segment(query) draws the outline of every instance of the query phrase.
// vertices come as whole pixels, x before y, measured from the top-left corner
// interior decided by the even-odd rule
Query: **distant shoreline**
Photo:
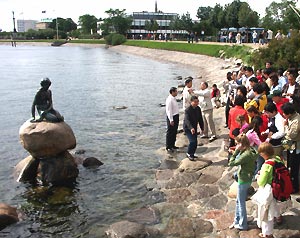
[[[185,65],[194,69],[193,71],[196,72],[196,75],[190,75],[196,79],[194,82],[194,87],[197,88],[201,81],[207,81],[211,86],[214,82],[215,84],[220,85],[226,77],[226,74],[228,70],[226,66],[231,64],[222,59],[204,55],[172,51],[157,49],[153,49],[131,46],[121,45],[110,47],[109,46],[109,50],[130,54],[136,55],[150,59],[182,65]],[[107,46],[104,44],[98,44],[76,43],[72,42],[58,47],[75,47],[100,48],[104,48]],[[51,46],[51,42],[37,42],[32,41],[28,42],[17,42],[17,46]],[[10,41],[5,42],[3,40],[0,45],[11,45]]]

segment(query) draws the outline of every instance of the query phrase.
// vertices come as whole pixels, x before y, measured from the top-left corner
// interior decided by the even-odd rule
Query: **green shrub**
[[[291,65],[298,67],[300,60],[300,34],[294,31],[291,38],[287,38],[280,40],[272,39],[268,46],[269,47],[261,48],[253,53],[251,57],[251,61],[256,68],[264,68],[267,61],[273,62],[273,66],[276,68],[282,67],[286,69]]]
[[[108,35],[105,38],[106,44],[111,45],[113,46],[122,44],[122,43],[126,42],[126,40],[125,36],[120,34],[113,33]]]

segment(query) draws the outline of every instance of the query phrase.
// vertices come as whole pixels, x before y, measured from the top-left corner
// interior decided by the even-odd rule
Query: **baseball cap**
[[[279,90],[274,90],[269,96],[268,94],[268,98],[273,98],[275,96],[282,96],[282,92]]]

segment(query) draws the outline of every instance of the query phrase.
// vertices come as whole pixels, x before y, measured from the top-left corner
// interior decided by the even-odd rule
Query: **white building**
[[[17,20],[17,31],[20,32],[25,32],[29,30],[30,29],[36,30],[36,25],[37,21],[35,20],[26,20],[22,19],[24,20]]]

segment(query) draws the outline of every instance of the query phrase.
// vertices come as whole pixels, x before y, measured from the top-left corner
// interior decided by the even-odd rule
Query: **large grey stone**
[[[186,158],[182,160],[179,166],[179,170],[183,172],[194,172],[202,169],[212,164],[212,161],[210,160],[198,159],[195,161],[190,161],[190,160]]]
[[[111,225],[107,231],[105,232],[108,237],[113,238],[150,238],[159,237],[159,231],[155,229],[148,229],[145,225],[127,221],[121,221]]]
[[[213,196],[217,194],[218,194],[219,190],[218,186],[214,185],[207,185],[196,183],[198,184],[195,184],[191,185],[190,190],[191,191],[193,200],[201,199],[206,198],[212,197]]]
[[[37,159],[31,156],[28,156],[17,164],[14,169],[14,175],[15,179],[19,182],[24,182],[28,181],[29,182],[34,181],[36,180],[37,172],[39,164],[39,159]]]
[[[167,189],[180,188],[189,187],[192,183],[197,181],[199,178],[201,174],[199,173],[195,173],[196,172],[192,173],[178,173],[173,176],[167,183],[165,187]]]
[[[209,166],[202,170],[201,171],[202,174],[198,181],[198,183],[205,184],[213,184],[219,180],[222,176],[223,173],[225,169],[224,166],[216,165],[216,163],[213,163],[213,164]]]
[[[161,164],[159,168],[157,169],[161,170],[170,169],[172,170],[173,169],[177,169],[178,167],[178,162],[176,160],[164,159],[161,162]]]
[[[76,164],[73,157],[72,156],[68,151],[57,156],[41,160],[39,165],[37,178],[43,182],[45,184],[51,183],[54,184],[59,184],[70,181],[75,180],[78,175],[79,172]]]
[[[65,122],[55,123],[45,122],[31,123],[30,121],[26,121],[21,127],[19,131],[20,140],[22,145],[33,157],[37,158],[41,158],[53,156],[57,155],[67,150],[75,148],[76,144],[76,140],[73,132],[71,128]]]
[[[166,198],[168,202],[173,203],[180,203],[185,201],[189,201],[190,200],[191,192],[187,189],[179,188],[181,189],[172,189],[164,190],[165,195],[166,193]]]
[[[201,219],[193,218],[179,218],[171,217],[166,227],[163,232],[163,234],[169,236],[174,237],[178,237],[193,238],[200,235],[200,234],[211,233],[213,230],[213,226],[210,221],[205,221]]]
[[[156,224],[160,222],[160,218],[158,209],[151,207],[142,207],[142,208],[135,210],[131,211],[126,215],[126,219],[131,222],[135,222],[141,224],[149,225],[152,224]]]

